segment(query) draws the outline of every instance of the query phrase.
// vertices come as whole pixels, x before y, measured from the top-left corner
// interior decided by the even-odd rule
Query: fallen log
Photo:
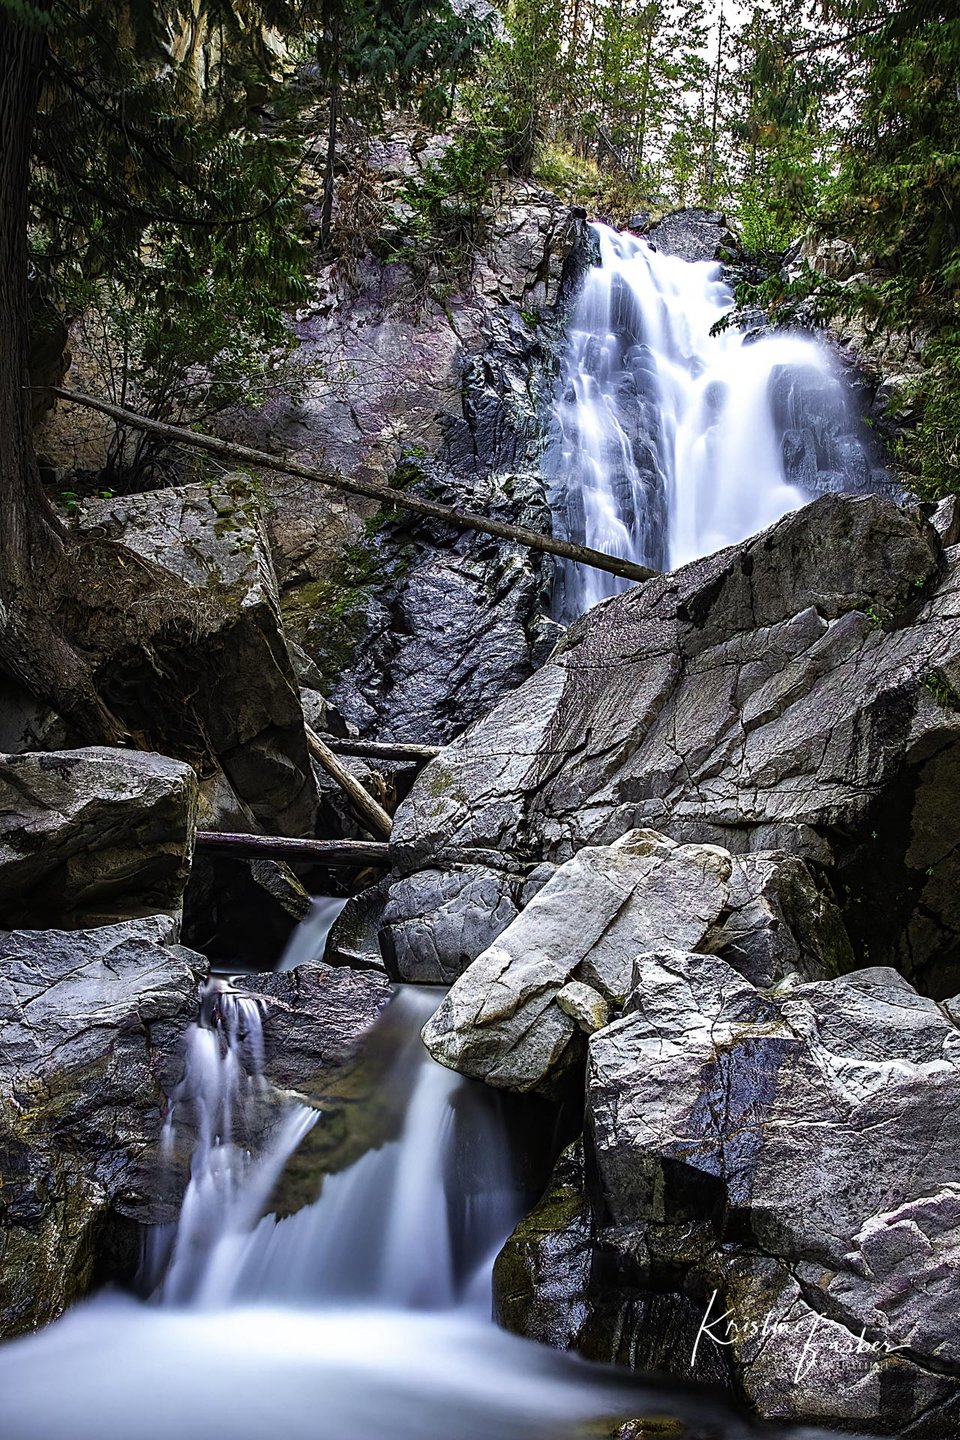
[[[631,561],[503,521],[467,512],[402,491],[343,475],[331,475],[261,451],[212,436],[157,421],[103,400],[56,386],[42,388],[59,399],[103,413],[120,423],[158,436],[170,442],[208,452],[228,462],[268,469],[377,501],[390,509],[403,509],[445,522],[456,528],[488,534],[517,543],[526,548],[553,555],[636,582],[652,578],[658,572]]]
[[[424,764],[437,757],[441,752],[441,747],[413,743],[373,741],[349,738],[335,737],[324,734],[321,738],[332,752],[353,757],[397,761],[410,761]]]
[[[305,726],[308,748],[311,754],[335,781],[344,793],[355,815],[362,825],[373,834],[389,840],[392,828],[392,819],[356,778],[343,766],[329,747],[309,726]]]
[[[326,864],[332,867],[352,867],[373,866],[389,868],[391,861],[389,845],[384,842],[344,840],[315,840],[236,833],[197,831],[195,838],[196,849],[208,853],[224,853],[242,859],[269,858]]]

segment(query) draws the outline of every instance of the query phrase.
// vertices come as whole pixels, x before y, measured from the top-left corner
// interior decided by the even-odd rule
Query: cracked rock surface
[[[588,1138],[597,1178],[595,1218],[639,1271],[672,1270],[707,1295],[715,1288],[735,1312],[730,1361],[744,1394],[766,1415],[849,1422],[886,1431],[898,1419],[903,1435],[952,1434],[960,1411],[960,1333],[955,1302],[958,1280],[958,1190],[955,1165],[955,1120],[960,1093],[960,1033],[939,1007],[890,968],[873,968],[831,980],[761,993],[714,957],[660,951],[637,958],[629,1013],[590,1041],[587,1094]]]
[[[299,692],[281,620],[276,577],[258,497],[246,476],[233,474],[220,479],[92,502],[83,508],[84,531],[124,545],[169,577],[190,617],[190,634],[173,626],[161,607],[144,606],[134,643],[114,644],[98,680],[135,731],[148,733],[156,747],[194,763],[204,780],[202,805],[205,828],[239,828],[293,835],[311,834],[318,800],[306,745]]]
[[[562,1156],[547,1194],[516,1230],[496,1262],[496,1310],[510,1329],[595,1357],[725,1382],[763,1416],[928,1440],[948,1440],[960,1424],[960,1331],[955,1300],[960,1279],[960,1189],[955,1178],[956,1117],[960,1091],[960,1033],[947,1012],[891,969],[878,967],[811,984],[791,979],[761,991],[717,956],[661,948],[637,956],[625,1015],[589,1038],[584,1143]]]
[[[516,1091],[552,1091],[565,1072],[584,1058],[584,1034],[605,1025],[611,1008],[620,1010],[632,988],[635,955],[657,944],[721,952],[750,973],[778,981],[789,975],[832,975],[850,961],[849,945],[834,905],[818,892],[803,863],[770,853],[742,858],[713,845],[680,844],[652,830],[637,830],[608,847],[585,847],[552,876],[520,913],[457,979],[422,1033],[429,1050],[440,1063],[495,1086]]]
[[[949,798],[960,779],[960,557],[922,517],[879,497],[824,497],[747,542],[645,583],[601,605],[573,626],[544,667],[427,766],[397,816],[392,842],[400,866],[411,873],[440,857],[563,861],[585,846],[609,844],[633,827],[651,826],[684,843],[717,844],[737,854],[776,848],[802,858],[827,877],[841,906],[858,961],[893,963],[927,991],[946,997],[960,985],[960,813]]]
[[[206,969],[205,958],[170,942],[174,929],[168,916],[158,916],[91,929],[0,932],[0,1335],[15,1334],[49,1321],[89,1286],[108,1225],[118,1216],[148,1220],[155,1191],[142,1164],[159,1137],[164,1099],[181,1074],[180,1040],[184,1027],[195,1017],[197,980]]]

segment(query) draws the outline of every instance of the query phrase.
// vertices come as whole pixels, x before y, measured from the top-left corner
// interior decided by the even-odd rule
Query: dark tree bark
[[[51,704],[85,740],[118,742],[124,730],[97,697],[88,665],[64,635],[56,619],[56,597],[65,573],[65,533],[43,492],[33,448],[28,385],[29,348],[28,193],[31,139],[46,48],[45,29],[39,20],[23,20],[6,8],[0,8],[0,666],[41,699]],[[45,14],[50,0],[34,0],[33,11]]]
[[[335,170],[338,141],[340,102],[340,76],[339,53],[340,38],[339,25],[332,26],[331,41],[334,59],[330,83],[327,146],[324,171],[320,226],[320,243],[326,247],[330,239],[335,191]]]

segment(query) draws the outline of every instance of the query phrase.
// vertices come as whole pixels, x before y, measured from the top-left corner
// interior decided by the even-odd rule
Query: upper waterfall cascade
[[[643,239],[593,223],[600,261],[588,270],[573,309],[545,465],[558,534],[659,570],[672,569],[748,537],[825,490],[859,492],[877,487],[877,474],[830,354],[810,336],[782,333],[753,336],[733,327],[711,334],[734,300],[717,263],[693,263],[658,252]],[[583,566],[562,566],[557,601],[558,617],[568,622],[629,583]]]

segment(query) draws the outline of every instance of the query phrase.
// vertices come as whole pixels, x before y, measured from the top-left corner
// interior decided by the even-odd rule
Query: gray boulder
[[[716,957],[663,951],[638,957],[628,1013],[589,1041],[587,1142],[595,1183],[590,1192],[599,1245],[631,1280],[704,1298],[700,1348],[723,1347],[738,1388],[761,1414],[911,1436],[955,1434],[960,1412],[960,1338],[955,1301],[960,1275],[960,1189],[956,1181],[956,1118],[960,1101],[960,1033],[943,1010],[890,969],[872,969],[814,984],[786,984],[762,994]]]
[[[672,212],[646,231],[647,238],[658,251],[692,262],[714,261],[736,244],[724,216],[718,212],[695,208]]]
[[[823,977],[848,967],[853,957],[835,905],[818,890],[804,862],[773,854],[739,857],[713,845],[681,845],[652,830],[631,832],[609,847],[585,847],[544,885],[520,914],[456,981],[422,1034],[429,1050],[440,1063],[499,1087],[520,1091],[549,1089],[583,1054],[583,1036],[602,1028],[631,990],[634,958],[649,946],[669,945],[725,954],[742,972],[767,983],[790,976]]]
[[[449,985],[495,940],[554,873],[554,866],[538,866],[525,873],[511,873],[484,865],[472,864],[441,869],[429,868],[399,879],[386,878],[349,900],[332,928],[328,955],[334,963],[370,968],[384,968],[395,979],[422,984]]]
[[[575,625],[542,669],[427,766],[396,816],[393,838],[398,864],[409,872],[454,856],[460,862],[496,852],[561,862],[584,846],[608,844],[632,828],[652,826],[682,842],[719,844],[736,853],[783,849],[823,868],[842,903],[858,962],[892,962],[936,994],[951,994],[960,982],[960,811],[948,800],[960,780],[960,626],[960,551],[947,549],[925,519],[881,499],[826,496],[749,541],[632,589],[595,609]]]
[[[205,777],[220,769],[228,782],[231,808],[246,809],[264,831],[291,835],[312,834],[316,811],[316,790],[307,750],[298,688],[282,627],[276,581],[259,502],[246,476],[230,475],[221,479],[93,502],[84,507],[82,522],[86,535],[104,542],[120,542],[144,561],[144,576],[158,577],[136,606],[129,600],[125,613],[90,614],[91,637],[104,658],[98,673],[100,687],[132,730],[149,735],[155,747],[191,761]]]
[[[98,1255],[118,1217],[149,1218],[151,1201],[142,1162],[160,1135],[162,1106],[181,1072],[180,1041],[183,1029],[195,1017],[197,981],[207,962],[200,956],[170,943],[174,927],[165,915],[88,930],[0,932],[0,1331],[7,1336],[45,1324],[89,1287]]]
[[[94,925],[161,912],[179,915],[191,860],[198,799],[198,783],[191,767],[165,756],[110,748],[0,755],[0,921],[7,926]]]

